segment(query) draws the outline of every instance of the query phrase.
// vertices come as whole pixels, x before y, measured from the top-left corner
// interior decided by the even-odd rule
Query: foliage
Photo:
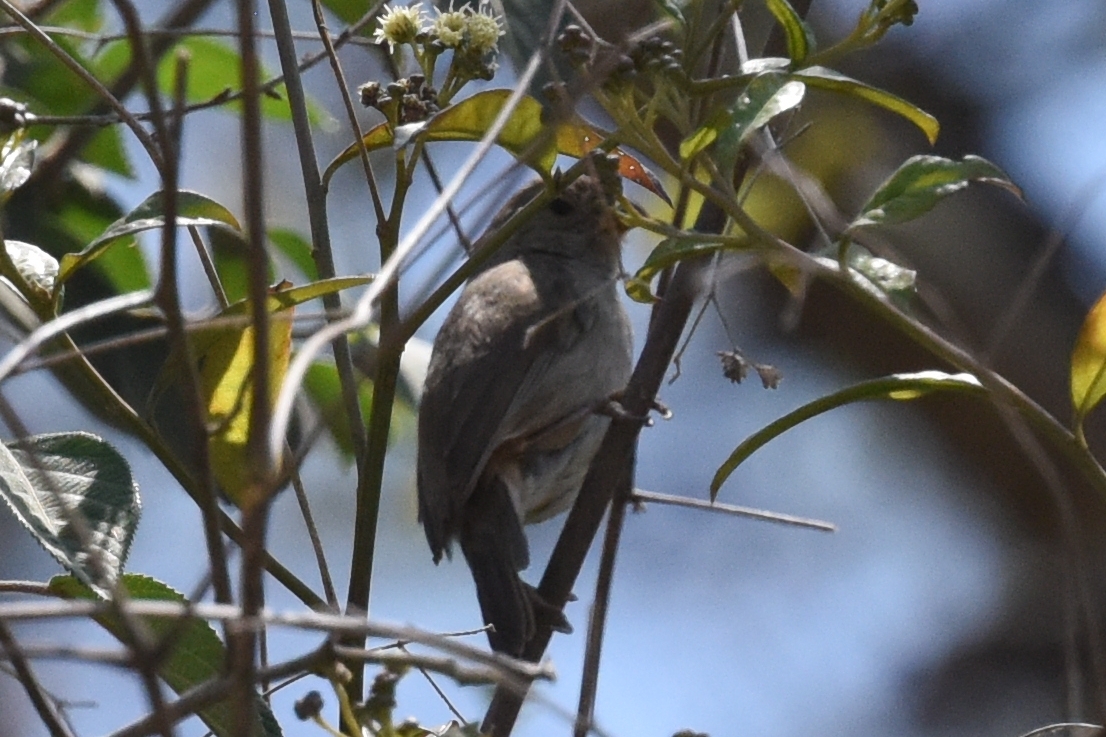
[[[90,617],[129,649],[160,720],[197,715],[215,735],[281,733],[257,686],[271,678],[316,674],[328,679],[340,708],[342,733],[390,735],[475,734],[476,726],[453,723],[437,730],[393,720],[397,684],[412,666],[441,671],[461,682],[488,681],[515,695],[538,674],[423,632],[424,642],[449,652],[454,661],[412,654],[388,661],[362,647],[367,628],[360,616],[341,617],[333,590],[317,591],[279,563],[280,547],[264,526],[270,501],[289,483],[318,435],[326,433],[356,462],[356,529],[351,548],[348,612],[368,611],[382,471],[389,443],[417,400],[418,385],[400,365],[411,335],[473,268],[565,183],[607,156],[622,175],[672,207],[661,217],[622,201],[619,219],[661,239],[626,285],[629,296],[658,310],[647,345],[668,344],[627,390],[631,419],[647,412],[691,307],[680,317],[677,284],[695,284],[703,266],[737,253],[747,254],[799,297],[814,279],[825,280],[888,321],[954,372],[926,371],[875,379],[828,395],[767,426],[736,447],[716,472],[710,498],[756,448],[821,413],[855,401],[916,399],[936,392],[957,391],[1018,412],[1103,494],[1106,477],[1082,436],[1083,419],[1106,395],[1106,309],[1101,301],[1088,316],[1071,360],[1075,428],[1069,431],[1001,377],[936,334],[911,312],[917,274],[880,251],[873,232],[924,216],[945,198],[979,181],[1021,194],[998,167],[978,157],[911,156],[849,218],[810,206],[828,241],[807,250],[774,222],[760,174],[772,175],[802,200],[807,193],[786,175],[789,148],[779,142],[814,88],[906,118],[932,145],[938,121],[908,101],[832,69],[843,56],[874,44],[896,25],[910,25],[918,8],[911,0],[871,0],[848,36],[827,45],[787,0],[765,0],[786,47],[726,70],[710,62],[741,2],[718,5],[694,0],[657,2],[660,24],[630,47],[614,47],[576,25],[557,22],[557,53],[576,76],[546,89],[545,102],[519,88],[472,89],[496,80],[498,44],[506,25],[486,2],[427,13],[419,4],[386,6],[372,19],[367,2],[323,3],[348,30],[326,41],[367,43],[393,70],[418,69],[390,81],[370,80],[356,89],[375,121],[320,173],[309,140],[328,115],[302,93],[290,28],[273,16],[283,70],[278,78],[251,62],[255,38],[160,34],[123,14],[123,35],[108,36],[108,6],[98,0],[67,0],[31,20],[4,2],[3,9],[24,32],[2,52],[7,98],[0,100],[0,199],[7,238],[0,252],[0,286],[16,298],[12,319],[26,331],[0,366],[2,382],[34,355],[60,359],[51,368],[70,392],[148,448],[195,502],[205,521],[206,548],[182,553],[208,557],[213,596],[228,609],[222,634],[188,609],[207,593],[190,598],[145,575],[123,571],[141,510],[137,488],[124,457],[107,440],[82,432],[30,436],[8,421],[13,437],[0,444],[0,492],[15,518],[72,575],[53,578],[39,593],[73,603],[97,603]],[[407,199],[431,150],[443,141],[497,145],[542,175],[548,186],[536,202],[472,245],[470,260],[403,316],[397,288],[431,222],[456,192],[448,187],[425,218],[408,212]],[[242,210],[180,187],[180,132],[210,107],[242,117],[246,144],[259,143],[257,115],[296,126],[311,220],[307,233],[266,227],[258,203],[269,181],[246,181]],[[335,273],[325,196],[335,171],[356,161],[365,168],[381,267],[376,275]],[[256,665],[256,629],[267,620],[260,582],[264,572],[306,605],[301,618],[334,636],[321,649],[265,670]],[[81,333],[108,316],[154,323],[159,351],[146,351],[149,403],[136,410],[118,379],[90,360],[92,343],[112,335]],[[197,248],[211,308],[199,317],[184,314],[177,264],[185,234]],[[124,179],[151,193],[134,208],[97,190],[87,172]],[[596,99],[608,116],[610,131],[584,119],[574,105],[584,95]],[[165,716],[154,673],[186,704],[179,716]],[[327,314],[299,333],[295,308],[319,301]],[[178,615],[131,616],[134,601],[178,606]],[[298,711],[328,731],[318,696],[307,695]],[[224,547],[238,546],[240,594],[232,593]],[[148,160],[137,167],[122,139],[129,127]],[[367,690],[362,670],[366,662],[386,664]],[[726,353],[738,380],[749,363],[737,352]],[[130,91],[143,91],[148,113],[136,114]],[[755,365],[766,386],[779,382],[774,368]],[[65,729],[49,708],[39,710],[51,730]],[[167,395],[171,422],[155,417]],[[301,386],[316,415],[297,405]],[[327,59],[325,51],[301,63],[305,69]],[[135,175],[154,168],[157,182]]]

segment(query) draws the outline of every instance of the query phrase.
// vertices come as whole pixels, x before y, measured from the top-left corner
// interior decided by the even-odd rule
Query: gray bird
[[[572,183],[516,233],[471,277],[435,339],[419,413],[418,479],[419,515],[436,564],[457,539],[473,575],[484,622],[494,626],[488,637],[493,650],[518,656],[540,623],[564,630],[570,629],[560,611],[548,605],[518,576],[529,564],[529,549],[522,525],[549,518],[571,507],[610,420],[598,412],[627,382],[632,368],[632,329],[619,297],[621,229],[599,180],[584,175]],[[509,200],[488,229],[492,232],[544,189],[539,181]]]

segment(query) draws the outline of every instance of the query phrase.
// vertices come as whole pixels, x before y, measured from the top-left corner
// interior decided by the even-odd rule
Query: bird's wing
[[[418,481],[421,519],[436,559],[455,535],[461,510],[494,449],[503,442],[505,425],[517,426],[517,421],[505,422],[512,407],[518,405],[520,390],[530,385],[551,359],[550,340],[563,340],[563,330],[527,330],[557,309],[536,288],[525,265],[516,260],[502,263],[476,276],[466,287],[443,326],[436,341],[419,415]],[[534,416],[535,423],[548,421]]]

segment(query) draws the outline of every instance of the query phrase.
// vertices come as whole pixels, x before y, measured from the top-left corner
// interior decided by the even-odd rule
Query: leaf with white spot
[[[129,551],[140,515],[139,493],[126,460],[107,442],[93,434],[78,432],[38,435],[0,445],[0,495],[18,519],[48,552],[75,575],[101,594],[106,594],[118,579]]]

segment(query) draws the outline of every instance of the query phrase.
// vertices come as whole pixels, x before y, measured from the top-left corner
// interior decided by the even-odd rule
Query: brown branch
[[[9,628],[4,622],[0,621],[0,645],[16,673],[17,679],[23,687],[40,718],[52,737],[75,737],[53,700],[42,686]]]
[[[40,30],[34,23],[7,0],[0,0],[0,8],[21,26],[72,72],[88,85],[101,98],[101,104],[113,109],[128,126],[145,149],[151,160],[158,169],[162,168],[163,162],[159,146],[122,103],[119,96],[105,86],[54,40]]]
[[[679,506],[703,511],[719,513],[826,532],[835,532],[837,528],[835,524],[819,520],[741,506],[732,505],[687,497],[634,489],[630,500],[636,504],[650,502],[665,505]]]
[[[95,130],[83,128],[69,131],[61,135],[59,144],[49,156],[43,158],[30,178],[37,182],[55,182],[69,162],[79,154],[95,134]],[[187,0],[174,8],[170,16],[158,25],[168,28],[188,27],[212,4],[213,0]],[[125,99],[139,81],[139,71],[137,60],[133,59],[131,64],[111,85],[110,94],[117,100]],[[150,45],[150,55],[155,62],[162,57],[175,42],[171,37],[156,38]],[[101,101],[90,112],[94,114],[106,112],[111,106]],[[132,115],[126,110],[117,110],[123,120]],[[6,4],[8,0],[0,0]]]
[[[623,494],[622,505],[629,499],[637,441],[642,422],[612,422],[594,460],[553,552],[538,590],[545,601],[561,609],[566,604],[609,502],[617,494]],[[671,361],[700,289],[703,272],[711,263],[709,256],[682,261],[675,269],[652,316],[645,344],[622,400],[628,415],[643,417],[652,409],[666,370]],[[496,690],[480,729],[496,737],[505,737],[511,733],[525,696],[501,688]],[[721,233],[726,221],[726,214],[708,199],[701,210],[694,230],[709,233]],[[552,630],[544,629],[525,647],[522,658],[532,662],[540,660],[552,636]],[[783,40],[775,28],[768,42],[770,48],[780,47]],[[806,13],[811,0],[800,0],[794,4],[801,15]],[[728,4],[723,4],[720,12],[730,12]]]

